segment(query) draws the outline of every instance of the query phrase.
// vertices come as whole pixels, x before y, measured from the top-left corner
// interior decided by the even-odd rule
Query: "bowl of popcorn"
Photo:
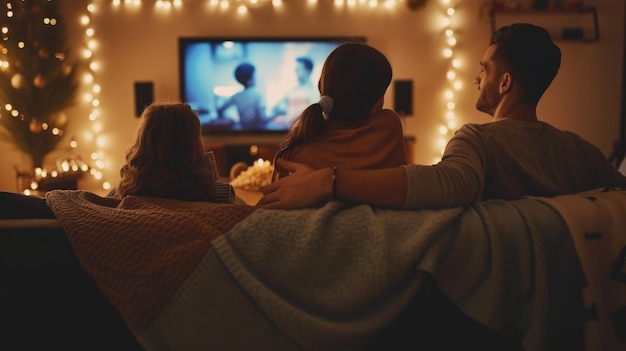
[[[271,183],[274,168],[269,160],[260,159],[257,160],[250,166],[238,163],[231,168],[231,179],[230,184],[235,188],[250,191],[257,191],[261,188]]]

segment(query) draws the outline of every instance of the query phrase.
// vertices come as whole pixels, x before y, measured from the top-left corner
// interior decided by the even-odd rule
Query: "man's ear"
[[[499,90],[500,94],[504,94],[512,89],[512,77],[510,73],[506,72],[502,75],[501,81],[499,86]]]

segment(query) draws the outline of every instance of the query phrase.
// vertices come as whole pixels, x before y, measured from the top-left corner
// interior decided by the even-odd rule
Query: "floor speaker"
[[[153,82],[134,82],[135,102],[135,116],[140,117],[144,109],[153,102],[154,98],[154,93]]]
[[[402,117],[411,116],[413,113],[413,80],[395,80],[394,83],[394,110]]]

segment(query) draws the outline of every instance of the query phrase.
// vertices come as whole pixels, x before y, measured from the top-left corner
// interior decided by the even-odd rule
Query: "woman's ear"
[[[370,111],[370,116],[376,115],[376,114],[382,110],[384,103],[384,94],[375,104]]]

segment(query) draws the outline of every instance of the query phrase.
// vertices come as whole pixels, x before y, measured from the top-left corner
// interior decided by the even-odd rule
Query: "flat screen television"
[[[180,70],[179,74],[181,100],[189,104],[197,113],[203,127],[203,132],[209,135],[232,134],[281,134],[286,132],[292,119],[300,113],[305,107],[319,99],[317,86],[323,64],[328,55],[342,42],[351,41],[365,42],[365,37],[293,37],[271,38],[181,37],[178,41]]]

